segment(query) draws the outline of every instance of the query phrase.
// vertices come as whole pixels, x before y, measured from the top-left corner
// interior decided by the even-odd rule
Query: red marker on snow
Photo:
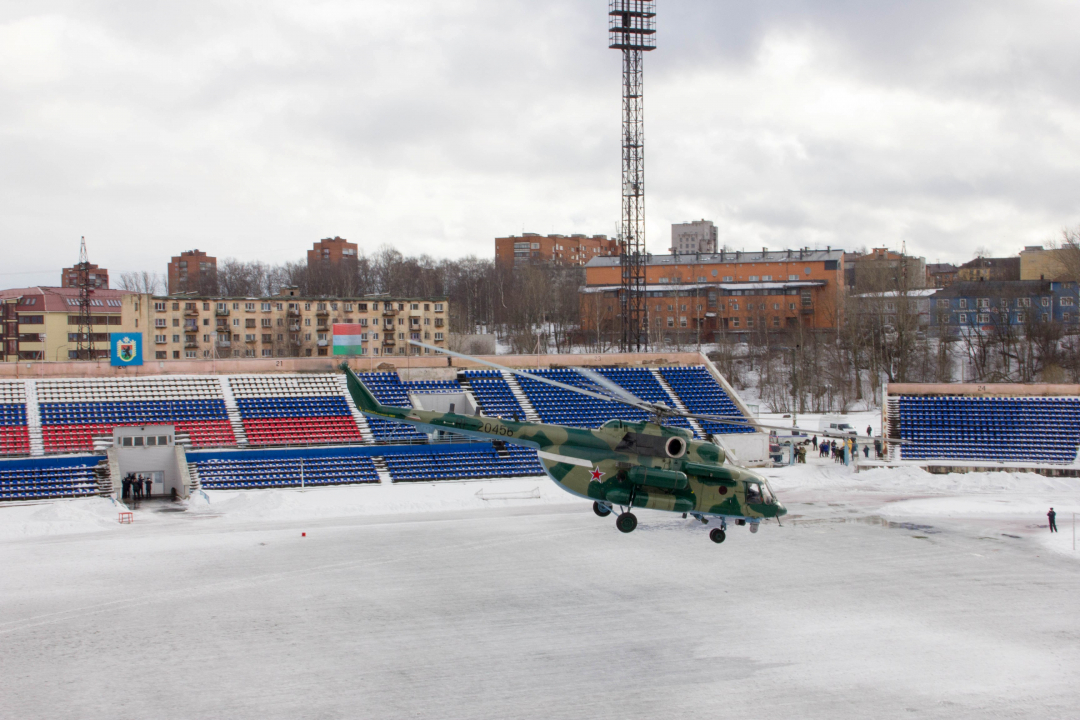
[[[302,532],[302,537],[306,537],[306,532]]]

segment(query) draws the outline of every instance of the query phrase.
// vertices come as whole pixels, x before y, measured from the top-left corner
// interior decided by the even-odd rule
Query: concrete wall
[[[886,390],[887,396],[915,395],[944,395],[982,397],[1004,396],[1009,397],[1056,396],[1080,396],[1080,385],[1072,384],[1032,384],[1010,383],[987,383],[983,384],[965,383],[938,384],[896,383],[889,383]]]
[[[320,373],[335,372],[341,360],[331,357],[306,358],[241,358],[163,361],[150,360],[140,367],[111,367],[108,360],[76,362],[34,362],[0,363],[0,378],[29,379],[44,377],[128,377],[184,374],[188,375],[264,373]],[[653,366],[660,365],[696,365],[705,363],[706,359],[697,352],[667,353],[512,355],[484,356],[478,358],[514,368],[596,365]],[[414,378],[409,372],[452,368],[448,377],[453,377],[455,369],[468,368],[484,369],[484,365],[466,360],[441,356],[407,356],[399,358],[359,357],[350,358],[350,365],[357,371],[397,370],[404,379],[445,379],[434,372],[430,378],[419,374]]]

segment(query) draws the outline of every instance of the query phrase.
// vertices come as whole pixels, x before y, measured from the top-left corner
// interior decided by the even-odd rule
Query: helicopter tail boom
[[[340,367],[346,375],[348,389],[358,409],[362,412],[393,418],[398,418],[408,414],[408,410],[380,404],[371,392],[359,379],[351,368],[346,363],[342,363]]]

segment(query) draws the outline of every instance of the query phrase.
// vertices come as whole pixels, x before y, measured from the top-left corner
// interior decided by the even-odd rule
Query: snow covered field
[[[1080,510],[1080,481],[1005,474],[931,475],[909,468],[858,473],[829,462],[767,471],[790,516],[754,535],[734,527],[722,546],[707,541],[707,528],[678,516],[639,511],[640,529],[628,536],[543,478],[445,484],[214,493],[179,513],[164,505],[141,507],[132,525],[118,525],[113,504],[99,499],[0,508],[0,718],[665,718],[669,717],[834,718],[1080,717],[1080,563],[1071,548],[1071,512]],[[1054,504],[1062,532],[1051,539],[1044,512]]]

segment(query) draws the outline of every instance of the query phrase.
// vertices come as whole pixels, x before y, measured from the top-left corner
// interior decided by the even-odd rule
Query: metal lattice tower
[[[620,240],[622,279],[620,297],[622,316],[622,350],[639,351],[648,348],[648,323],[645,264],[643,76],[643,52],[655,50],[655,2],[651,0],[609,0],[609,48],[622,50],[623,56],[622,188],[622,210]]]
[[[79,292],[78,321],[76,340],[76,357],[80,360],[89,360],[94,359],[95,355],[92,320],[91,295],[93,291],[90,281],[90,265],[88,258],[85,241],[85,237],[81,237],[79,262],[75,267]]]

